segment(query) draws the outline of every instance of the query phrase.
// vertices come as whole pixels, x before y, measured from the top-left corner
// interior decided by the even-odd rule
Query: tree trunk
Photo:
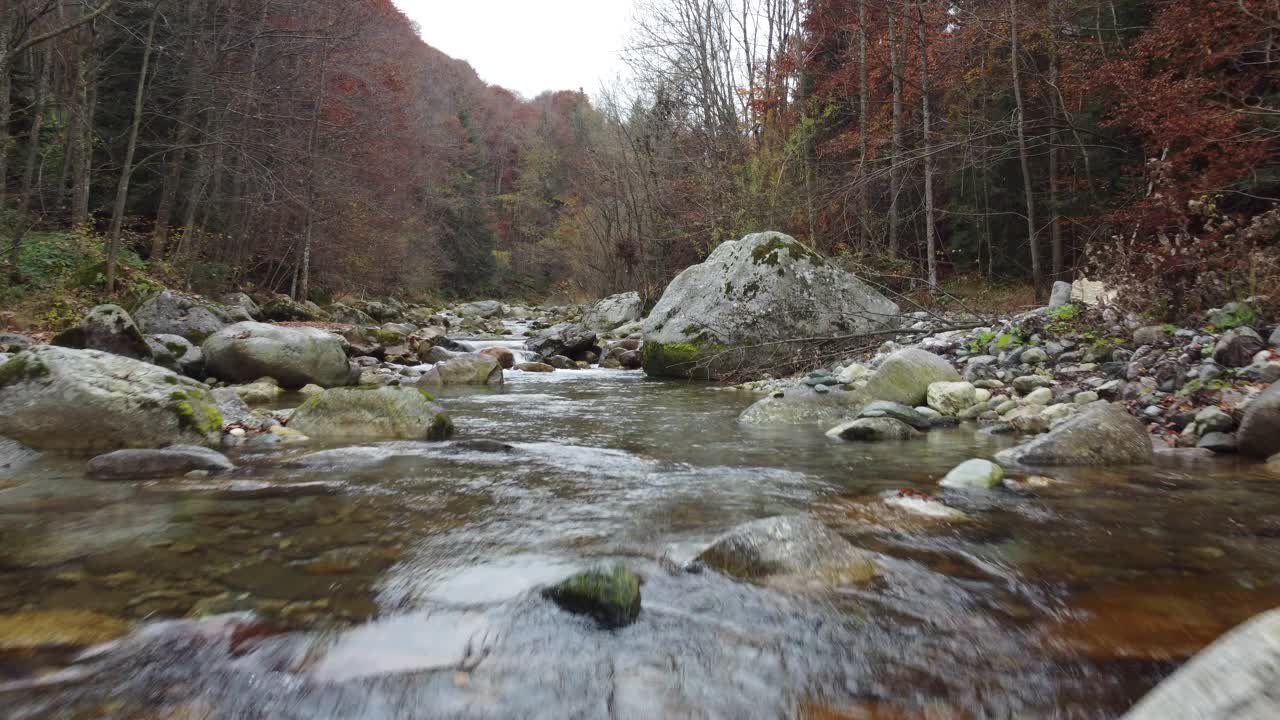
[[[137,143],[144,107],[145,94],[159,11],[160,1],[153,3],[135,95],[132,120],[125,154],[116,191],[109,234],[106,274],[106,283],[108,295],[115,292],[115,275],[121,237],[122,226]]]
[[[17,221],[8,254],[8,267],[10,276],[17,282],[20,278],[18,263],[22,244],[31,224],[30,213],[31,201],[35,185],[36,166],[40,159],[39,151],[53,57],[52,52],[46,52],[41,62],[33,105],[31,109],[31,121],[26,160],[23,174],[17,211]],[[37,55],[33,54],[33,62]]]
[[[892,122],[890,164],[890,189],[888,255],[892,258],[898,257],[900,244],[899,235],[899,197],[901,190],[901,176],[899,166],[901,160],[902,140],[903,95],[902,90],[902,58],[898,42],[896,17],[890,9],[889,24],[889,43],[892,80]]]
[[[71,220],[73,228],[89,224],[89,206],[92,177],[92,163],[94,148],[94,118],[96,107],[96,69],[92,54],[96,38],[91,25],[88,40],[79,43],[77,66],[77,91],[75,101],[75,127],[68,131],[76,133],[76,152],[72,165],[72,197]]]
[[[936,240],[936,227],[934,215],[933,174],[933,163],[931,137],[931,124],[929,90],[929,74],[927,32],[924,11],[924,0],[918,0],[916,7],[921,58],[922,132],[924,171],[924,191],[928,282],[933,289],[938,285]]]
[[[11,99],[11,68],[9,62],[0,66],[0,209],[7,204],[8,159],[11,149],[12,141],[9,130],[11,121],[12,108]],[[6,50],[11,42],[10,35],[11,20],[7,18],[0,20],[0,51]]]
[[[859,244],[865,251],[870,244],[869,219],[870,212],[869,185],[866,170],[868,158],[869,108],[869,97],[867,55],[866,0],[859,0],[858,12],[859,34],[859,145],[860,155],[859,178]]]
[[[1016,135],[1025,196],[1027,229],[1031,264],[1031,271],[1034,296],[1037,303],[1043,300],[1043,283],[1040,253],[1036,235],[1035,214],[1035,206],[1025,133],[1025,111],[1020,83],[1018,31],[1016,22],[1017,10],[1016,0],[1009,0],[1009,15],[1011,38],[1011,56],[1010,61],[1016,108]]]
[[[1060,114],[1058,104],[1058,57],[1053,36],[1050,40],[1049,72],[1048,79],[1050,85],[1049,100],[1051,127],[1049,138],[1048,172],[1049,176],[1049,203],[1052,279],[1059,280],[1063,278],[1064,270],[1064,252],[1060,213],[1060,190],[1059,186],[1060,158],[1059,136]]]
[[[316,149],[321,109],[324,101],[327,67],[329,53],[327,45],[319,67],[317,94],[314,102],[307,148],[309,162],[308,183],[302,253],[295,299],[305,302],[308,298],[310,278],[310,270],[312,247],[314,233],[317,172]]]

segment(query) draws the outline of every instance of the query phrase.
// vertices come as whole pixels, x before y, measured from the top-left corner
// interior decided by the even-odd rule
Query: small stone
[[[1235,420],[1228,414],[1216,406],[1211,406],[1203,409],[1196,414],[1194,419],[1197,426],[1202,433],[1219,432],[1228,432],[1234,429],[1236,425]]]
[[[949,471],[939,484],[944,487],[961,489],[974,488],[991,488],[1000,483],[1004,473],[1003,468],[999,465],[983,459],[972,459],[962,463]]]
[[[1027,394],[1024,399],[1027,404],[1034,405],[1047,405],[1051,402],[1053,397],[1052,392],[1048,387],[1042,387],[1034,390]]]
[[[1047,353],[1041,348],[1033,347],[1024,351],[1021,356],[1021,362],[1031,365],[1040,365],[1046,363],[1049,358]]]
[[[846,440],[857,441],[907,440],[919,436],[919,432],[902,421],[888,417],[874,417],[872,418],[862,418],[836,426],[826,433],[831,437],[839,437]]]
[[[1078,405],[1087,405],[1098,400],[1100,395],[1095,391],[1083,391],[1076,394],[1073,398],[1073,402]]]
[[[610,569],[596,569],[576,574],[557,585],[544,591],[544,595],[569,612],[591,616],[605,628],[613,629],[632,624],[638,617],[641,607],[640,578],[620,564]]]
[[[1013,386],[1016,392],[1021,395],[1025,395],[1037,389],[1050,387],[1054,383],[1048,378],[1037,375],[1028,375],[1015,378],[1013,382]]]
[[[1216,432],[1207,432],[1200,440],[1197,444],[1198,448],[1207,449],[1215,453],[1224,454],[1235,453],[1239,447],[1235,433]]]

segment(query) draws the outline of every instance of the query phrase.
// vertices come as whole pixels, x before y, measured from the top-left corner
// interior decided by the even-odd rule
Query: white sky
[[[531,98],[545,90],[584,90],[591,96],[623,72],[620,54],[627,42],[634,0],[395,0],[396,5],[418,24],[425,42],[453,57],[468,61],[486,82],[506,87]]]

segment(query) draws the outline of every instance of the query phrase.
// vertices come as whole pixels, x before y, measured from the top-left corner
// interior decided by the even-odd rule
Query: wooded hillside
[[[895,289],[936,285],[961,272],[1034,285],[1037,295],[1081,270],[1142,289],[1131,300],[1157,312],[1178,313],[1245,295],[1273,293],[1280,272],[1276,80],[1280,2],[1263,0],[643,0],[629,52],[634,84],[589,98],[575,89],[525,99],[481,81],[469,65],[426,46],[390,0],[8,0],[0,26],[0,221],[9,293],[30,286],[42,263],[40,241],[52,231],[75,243],[78,281],[106,291],[145,271],[197,289],[254,288],[295,294],[596,295],[635,288],[651,299],[677,271],[703,258],[721,241],[761,229],[780,229]]]

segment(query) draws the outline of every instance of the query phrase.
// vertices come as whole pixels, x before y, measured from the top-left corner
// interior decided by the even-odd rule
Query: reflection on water
[[[1003,442],[960,428],[898,445],[861,445],[828,440],[820,431],[742,429],[735,418],[752,398],[620,371],[510,373],[504,389],[456,392],[441,399],[458,424],[460,443],[375,443],[352,448],[292,448],[240,456],[247,482],[272,492],[215,491],[189,483],[159,487],[93,483],[82,478],[83,460],[13,460],[0,491],[0,617],[74,607],[134,623],[134,632],[87,657],[0,636],[0,706],[9,717],[229,718],[918,717],[1114,717],[1189,654],[1252,613],[1280,602],[1280,483],[1231,463],[1164,464],[1152,469],[1053,472],[1053,480],[987,493],[941,492],[935,483],[954,463],[995,453]],[[883,558],[884,576],[872,585],[790,592],[678,569],[706,541],[742,520],[810,510]],[[577,570],[621,558],[644,578],[641,620],[614,633],[559,611],[536,591]],[[940,523],[884,514],[880,495],[905,488],[931,492],[967,515],[967,521]],[[481,437],[510,445],[466,443]]]

